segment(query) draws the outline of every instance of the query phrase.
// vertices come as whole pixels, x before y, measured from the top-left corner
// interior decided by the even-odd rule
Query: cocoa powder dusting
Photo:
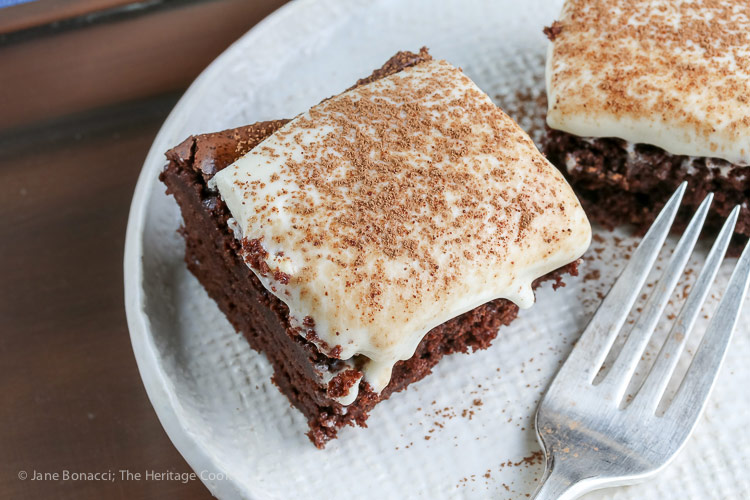
[[[543,31],[554,43],[552,85],[558,96],[551,109],[562,114],[606,113],[622,118],[656,120],[660,123],[695,131],[697,137],[707,138],[713,152],[719,148],[712,138],[733,141],[742,140],[750,131],[749,100],[750,90],[750,3],[746,0],[702,0],[687,2],[654,2],[650,0],[583,0],[567,3],[560,20]]]
[[[560,240],[570,236],[578,204],[560,177],[518,126],[458,70],[421,52],[404,56],[420,60],[413,69],[430,68],[423,73],[406,70],[322,102],[254,148],[262,165],[278,164],[267,177],[238,178],[234,183],[254,209],[248,232],[264,236],[245,241],[246,258],[251,266],[282,284],[303,290],[324,275],[327,283],[341,283],[341,289],[326,284],[325,292],[308,290],[315,305],[327,300],[329,314],[344,307],[362,326],[397,318],[387,308],[398,303],[398,314],[405,318],[426,305],[452,300],[450,295],[474,278],[477,269],[507,265],[509,252],[538,251],[541,245],[553,250]],[[275,257],[285,259],[294,252],[293,271],[269,269],[267,248],[283,248]],[[276,225],[282,212],[289,225]],[[339,325],[330,325],[333,331],[346,331]]]

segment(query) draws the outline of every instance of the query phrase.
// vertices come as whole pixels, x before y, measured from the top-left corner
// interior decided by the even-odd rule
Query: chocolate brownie
[[[547,107],[547,134],[542,149],[550,160],[564,172],[581,197],[588,215],[608,228],[630,222],[644,233],[677,186],[687,180],[682,212],[678,215],[676,229],[681,229],[709,192],[715,193],[707,226],[715,231],[737,205],[741,211],[735,230],[738,235],[730,252],[736,254],[750,235],[750,57],[750,4],[745,0],[674,2],[655,2],[648,0],[569,0],[564,3],[557,22],[543,31],[549,40],[546,69]]]
[[[345,425],[365,425],[368,413],[376,404],[426,376],[444,355],[487,348],[502,325],[508,325],[516,317],[518,306],[506,299],[492,300],[433,328],[423,337],[412,357],[395,364],[389,384],[377,394],[357,371],[359,359],[351,370],[332,352],[323,353],[312,322],[303,322],[308,335],[301,335],[299,326],[292,324],[288,307],[264,286],[248,264],[248,251],[232,230],[232,214],[218,192],[208,185],[214,175],[254,148],[289,121],[287,119],[260,123],[221,132],[192,136],[165,154],[169,162],[160,177],[180,206],[184,223],[180,231],[186,242],[185,260],[190,271],[195,275],[235,328],[245,336],[253,349],[265,354],[274,369],[273,381],[294,406],[304,414],[309,424],[309,439],[320,449]],[[423,48],[418,54],[401,51],[370,77],[359,81],[361,86],[432,58]],[[562,275],[577,275],[578,259],[570,263],[534,281],[533,287],[546,280],[552,280],[554,289],[563,285]],[[353,404],[342,405],[337,399],[347,392],[352,384],[359,384],[359,392]],[[326,387],[320,383],[320,372],[332,374]],[[259,269],[264,263],[255,262],[254,268]]]
[[[549,160],[565,174],[575,189],[589,217],[609,229],[625,224],[633,224],[639,234],[644,234],[670,196],[683,181],[689,182],[683,201],[683,207],[674,224],[674,230],[682,230],[708,193],[715,193],[710,214],[705,224],[709,234],[716,232],[734,207],[740,204],[741,208],[735,231],[736,235],[728,253],[737,257],[750,236],[750,208],[747,203],[750,198],[750,167],[738,166],[721,159],[672,155],[660,148],[645,144],[632,144],[617,138],[584,138],[548,128],[541,147]]]

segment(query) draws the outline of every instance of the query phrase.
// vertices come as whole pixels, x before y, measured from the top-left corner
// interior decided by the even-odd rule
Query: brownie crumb
[[[349,369],[335,376],[328,384],[326,393],[329,398],[340,398],[347,395],[352,387],[357,383],[358,383],[362,376],[362,372],[357,370]]]
[[[550,26],[544,27],[543,32],[552,43],[561,32],[563,28],[561,22],[555,21]]]
[[[583,280],[585,282],[592,280],[599,280],[601,276],[600,270],[596,269],[594,269],[584,275]]]

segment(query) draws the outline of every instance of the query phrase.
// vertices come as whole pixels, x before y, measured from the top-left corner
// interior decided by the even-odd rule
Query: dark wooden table
[[[279,0],[156,1],[123,8],[124,0],[39,1],[0,10],[0,499],[71,499],[212,498],[200,481],[121,480],[119,470],[187,473],[191,470],[167,438],[147,398],[132,353],[124,311],[122,263],[126,224],[131,197],[142,162],[160,125],[185,88],[201,69],[241,34],[284,2]],[[88,473],[113,471],[116,480],[62,480],[65,471]],[[58,474],[59,479],[32,480],[33,473]]]

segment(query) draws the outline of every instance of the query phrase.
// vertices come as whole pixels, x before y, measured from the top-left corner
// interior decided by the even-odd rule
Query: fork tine
[[[683,182],[665,205],[633,254],[629,262],[595,313],[561,370],[569,370],[585,376],[588,383],[592,382],[626,319],[660,251],[679,208],[687,183]]]
[[[599,386],[617,403],[621,401],[636,368],[662,314],[676,286],[691,255],[703,225],[713,198],[713,194],[709,193],[700,205],[674,250],[671,257],[656,286],[645,304],[642,312],[629,334],[611,369]]]
[[[750,243],[744,249],[736,265],[724,294],[700,344],[674,399],[665,413],[665,417],[680,422],[682,427],[690,431],[700,415],[704,407],[726,353],[734,328],[738,320],[750,280]]]
[[[631,408],[651,414],[655,411],[672,374],[677,364],[685,344],[685,340],[690,333],[699,314],[721,264],[732,237],[740,209],[738,205],[731,213],[721,230],[709,253],[705,263],[696,281],[652,367],[631,404]]]

